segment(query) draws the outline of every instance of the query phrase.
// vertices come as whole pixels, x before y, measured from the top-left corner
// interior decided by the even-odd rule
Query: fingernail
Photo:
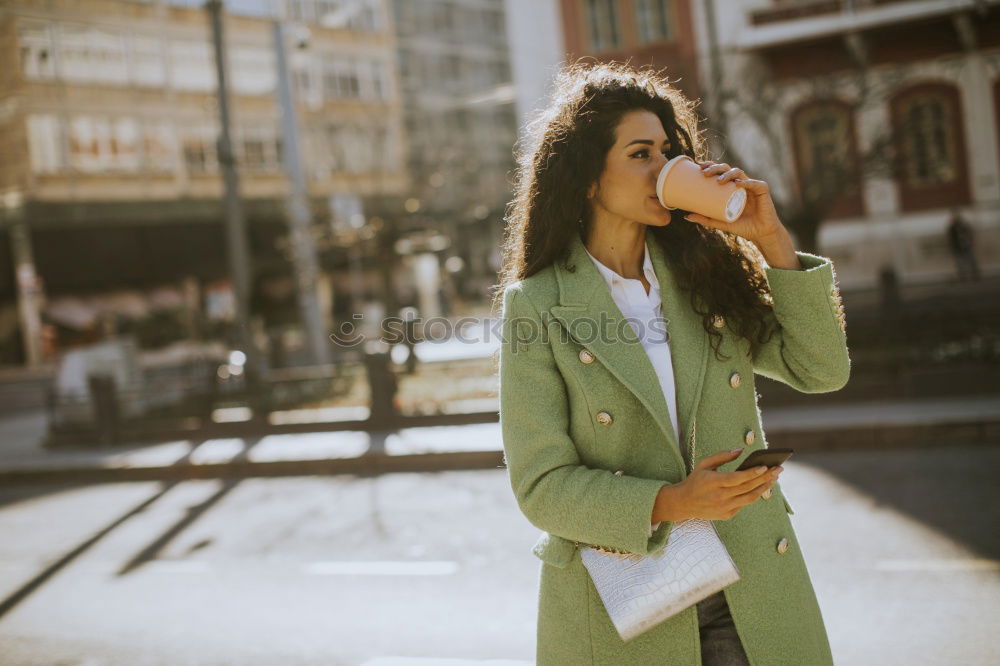
[[[730,450],[730,453],[733,453],[740,452],[744,449],[740,448],[738,448]]]
[[[760,466],[756,468],[756,474],[761,474],[765,472],[768,468],[765,466]]]

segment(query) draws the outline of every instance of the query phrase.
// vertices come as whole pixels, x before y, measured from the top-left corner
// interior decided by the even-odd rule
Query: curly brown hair
[[[615,143],[615,130],[626,112],[647,109],[659,118],[671,143],[671,157],[684,153],[697,160],[704,159],[705,145],[697,128],[696,103],[686,98],[661,71],[648,66],[637,69],[622,63],[577,63],[564,66],[555,77],[551,103],[533,116],[514,151],[517,159],[513,200],[508,204],[499,284],[494,288],[493,311],[498,313],[505,288],[540,271],[557,260],[567,260],[571,234],[577,233],[584,241],[592,221],[592,208],[586,196],[588,186],[600,178],[608,152]],[[671,224],[648,229],[662,248],[681,289],[690,293],[692,307],[700,315],[718,358],[722,335],[712,324],[713,313],[724,313],[734,331],[749,342],[751,355],[770,338],[768,322],[772,299],[763,268],[763,258],[756,246],[741,237],[682,219],[686,211],[674,210]]]

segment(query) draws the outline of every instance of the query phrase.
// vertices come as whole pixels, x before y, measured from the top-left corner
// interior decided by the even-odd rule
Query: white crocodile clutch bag
[[[674,525],[665,548],[653,555],[645,556],[580,545],[581,558],[612,621],[623,641],[627,641],[740,579],[740,574],[711,520],[691,518]]]

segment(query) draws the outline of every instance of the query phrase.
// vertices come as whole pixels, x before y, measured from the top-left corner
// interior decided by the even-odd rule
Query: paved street
[[[537,531],[518,513],[502,470],[390,474],[375,478],[335,477],[123,483],[80,487],[24,486],[0,491],[0,657],[2,665],[108,666],[202,664],[356,664],[386,666],[532,663],[534,651],[535,583],[540,562],[529,552]],[[1000,646],[992,634],[1000,619],[1000,509],[996,480],[1000,447],[953,447],[934,449],[801,454],[787,464],[782,483],[827,622],[838,665],[1000,663]]]

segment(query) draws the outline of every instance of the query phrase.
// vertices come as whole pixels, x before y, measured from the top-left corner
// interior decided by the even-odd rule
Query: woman
[[[850,363],[835,275],[829,259],[797,251],[777,215],[766,182],[748,177],[741,169],[704,159],[692,104],[655,73],[607,64],[569,66],[558,75],[552,104],[529,125],[529,145],[520,152],[515,198],[510,208],[497,304],[502,303],[503,337],[499,356],[501,428],[510,482],[519,507],[532,524],[544,531],[532,551],[541,559],[536,656],[539,664],[832,664],[824,622],[788,514],[793,512],[776,480],[781,469],[733,471],[751,451],[765,447],[753,374],[774,378],[804,392],[834,392],[848,381]],[[579,547],[588,545],[646,555],[665,547],[673,523],[690,517],[711,519],[741,573],[741,580],[625,643],[619,638],[580,558]],[[750,196],[744,213],[734,224],[664,208],[655,198],[656,176],[669,157],[683,153],[699,160],[705,176],[738,183]]]

